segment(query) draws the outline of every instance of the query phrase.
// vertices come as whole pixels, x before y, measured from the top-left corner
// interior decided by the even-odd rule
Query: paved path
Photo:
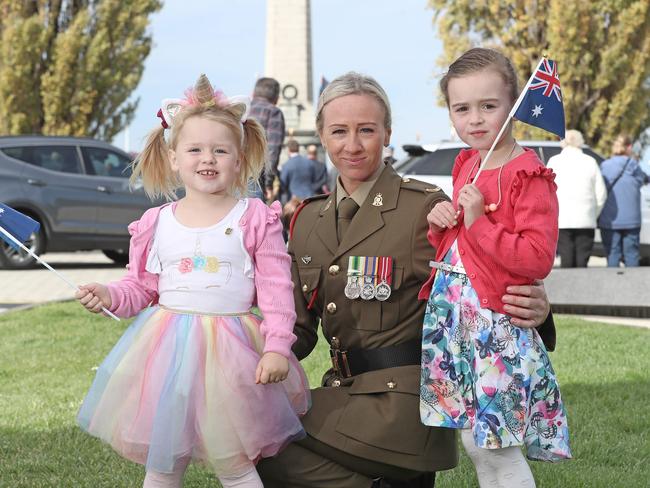
[[[0,270],[0,313],[16,308],[52,301],[68,300],[73,298],[73,290],[53,273],[42,267],[34,270],[18,271]],[[123,266],[117,265],[107,258],[100,252],[61,253],[44,254],[42,258],[71,281],[77,284],[82,284],[94,281],[104,283],[121,278],[126,272]],[[584,319],[626,325],[650,328],[650,319],[639,319],[619,317],[580,316]],[[589,267],[602,267],[606,264],[603,258],[591,257]]]
[[[20,305],[41,303],[49,301],[72,299],[74,292],[68,285],[53,273],[42,266],[38,268],[23,271],[9,270],[0,270],[0,309],[6,309]],[[124,275],[125,271],[124,266],[115,264],[100,252],[79,252],[75,253],[49,253],[40,257],[75,284],[82,284],[94,281],[103,283],[118,279]]]

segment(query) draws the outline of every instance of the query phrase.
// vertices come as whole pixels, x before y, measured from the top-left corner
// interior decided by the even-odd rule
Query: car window
[[[413,175],[433,175],[450,176],[456,156],[459,152],[459,149],[442,149],[432,152],[428,152],[422,155],[414,157],[412,161],[408,165],[403,168],[404,174]]]
[[[17,147],[2,148],[2,150],[6,155],[41,168],[53,171],[68,173],[80,173],[80,166],[77,151],[74,146],[21,146]]]
[[[92,175],[101,176],[124,177],[129,177],[131,173],[130,163],[130,159],[113,151],[101,148],[87,147],[82,147],[82,152],[87,172]]]

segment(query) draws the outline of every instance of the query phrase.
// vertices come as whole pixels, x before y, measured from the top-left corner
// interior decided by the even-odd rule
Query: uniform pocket
[[[386,450],[415,455],[421,455],[424,449],[431,431],[420,422],[419,405],[419,386],[420,366],[405,366],[375,371],[359,375],[348,389],[349,397],[336,427],[337,432],[356,441]]]
[[[299,286],[305,298],[309,301],[313,292],[319,285],[321,273],[321,266],[302,266],[298,268],[299,281],[301,281],[295,285]]]
[[[403,268],[395,267],[393,274],[393,278],[391,286],[391,295],[386,301],[381,301],[374,298],[371,300],[364,300],[360,298],[350,301],[350,309],[354,319],[351,325],[353,329],[376,331],[389,330],[396,326],[400,321],[400,312],[399,295],[396,293],[401,286],[403,274]]]

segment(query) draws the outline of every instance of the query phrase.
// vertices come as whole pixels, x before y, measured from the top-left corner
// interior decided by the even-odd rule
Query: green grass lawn
[[[97,366],[120,336],[127,324],[86,313],[76,303],[64,303],[0,315],[0,478],[0,487],[140,487],[144,475],[142,467],[122,459],[109,448],[76,427],[75,416]],[[551,356],[561,384],[562,392],[568,411],[574,460],[555,465],[532,463],[538,487],[648,487],[650,451],[650,330],[611,326],[569,318],[558,318],[558,348]],[[476,487],[477,483],[471,464],[463,454],[459,468],[439,474],[437,488]],[[327,352],[322,345],[304,364],[313,386],[327,365]],[[185,477],[185,487],[218,486],[215,476],[202,468],[192,466]]]

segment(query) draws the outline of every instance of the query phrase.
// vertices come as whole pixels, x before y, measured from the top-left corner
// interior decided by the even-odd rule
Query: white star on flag
[[[541,105],[535,105],[532,111],[532,115],[536,117],[537,117],[540,115],[541,115],[543,108]]]

